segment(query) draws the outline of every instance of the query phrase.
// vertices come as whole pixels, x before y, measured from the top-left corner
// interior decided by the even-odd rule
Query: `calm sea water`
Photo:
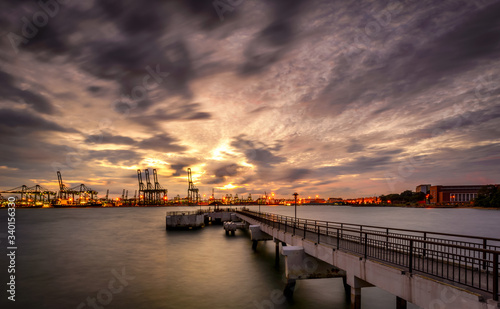
[[[323,279],[298,281],[293,301],[286,301],[278,295],[284,287],[282,262],[280,269],[274,269],[274,246],[273,242],[259,243],[258,252],[252,252],[249,234],[238,230],[235,237],[226,237],[221,226],[208,226],[200,230],[184,231],[165,231],[165,211],[189,208],[91,208],[85,209],[18,209],[17,213],[16,302],[7,301],[7,272],[6,245],[7,211],[0,210],[0,245],[3,253],[0,259],[0,279],[4,287],[0,293],[0,308],[258,308],[348,308],[341,279]],[[492,237],[500,237],[500,211],[469,209],[360,208],[342,207],[304,206],[297,208],[298,217],[326,220]],[[386,309],[395,307],[395,297],[377,288],[364,288],[362,294],[362,308]],[[294,215],[294,207],[262,207],[261,211],[290,215]],[[102,304],[93,304],[93,299],[99,299]],[[251,206],[252,210],[258,210],[258,206]]]

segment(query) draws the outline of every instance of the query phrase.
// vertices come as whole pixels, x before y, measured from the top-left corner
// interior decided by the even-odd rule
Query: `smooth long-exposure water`
[[[221,226],[208,226],[200,230],[180,231],[165,231],[165,211],[189,209],[186,208],[96,208],[74,209],[16,209],[16,233],[18,249],[16,259],[16,303],[8,301],[6,287],[1,290],[0,308],[241,308],[348,308],[341,279],[322,279],[298,281],[293,301],[286,301],[280,294],[284,287],[282,262],[280,269],[274,269],[274,242],[260,243],[257,252],[252,251],[248,233],[237,231],[235,237],[227,237]],[[317,206],[297,207],[298,217],[334,221],[494,237],[500,237],[500,211],[470,209],[365,208]],[[395,296],[376,288],[363,288],[362,308],[386,309],[395,307]],[[1,209],[0,216],[2,257],[0,261],[0,276],[4,288],[8,282],[6,250],[7,211]],[[294,207],[262,207],[262,211],[294,216]],[[103,305],[93,303],[93,299],[99,299]],[[251,210],[258,210],[258,206],[251,206]]]

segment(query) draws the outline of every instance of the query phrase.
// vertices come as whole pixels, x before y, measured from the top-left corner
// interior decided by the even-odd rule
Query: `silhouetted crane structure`
[[[156,169],[153,169],[154,185],[151,183],[150,178],[149,169],[145,169],[145,175],[146,185],[142,180],[142,174],[140,169],[137,170],[138,175],[139,187],[139,193],[140,197],[139,200],[139,204],[152,205],[158,205],[166,203],[167,193],[168,191],[160,185]],[[142,198],[142,204],[141,201],[141,196]]]
[[[28,204],[31,202],[35,203],[38,201],[42,202],[46,200],[46,201],[50,202],[52,196],[56,197],[57,193],[49,190],[39,185],[34,186],[30,187],[24,185],[8,190],[0,191],[0,193],[9,194],[20,194],[20,200],[28,202]]]
[[[141,198],[142,200],[142,204],[145,204],[145,192],[144,194],[145,189],[146,189],[142,180],[142,174],[140,169],[138,169],[137,172],[138,176],[139,188],[139,204],[141,204]]]
[[[76,202],[74,197],[75,195],[79,196],[79,199],[85,199],[85,203],[94,203],[94,197],[99,193],[83,184],[78,185],[74,187],[69,187],[63,183],[62,176],[59,170],[57,172],[59,187],[59,199],[68,199],[71,194],[70,202],[67,204],[72,204]],[[90,200],[87,199],[90,194]]]
[[[167,196],[168,190],[162,187],[159,182],[158,179],[157,169],[153,169],[154,183],[154,189],[155,195],[154,197],[157,202],[165,204],[167,200]]]
[[[62,175],[61,175],[60,171],[57,171],[57,174],[59,186],[59,198],[62,199],[67,199],[67,198],[69,187],[64,184],[62,179]]]
[[[191,205],[197,205],[199,201],[199,189],[195,187],[193,182],[192,179],[192,173],[190,168],[187,169],[188,175],[188,204]]]
[[[79,199],[84,199],[86,200],[85,203],[90,202],[94,202],[94,200],[98,192],[90,188],[83,184],[81,184],[69,189],[72,191],[77,192]],[[88,200],[88,198],[90,195],[90,200]]]

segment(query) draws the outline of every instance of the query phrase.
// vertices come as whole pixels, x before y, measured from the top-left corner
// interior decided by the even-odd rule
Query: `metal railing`
[[[280,230],[319,243],[330,245],[338,249],[360,255],[367,259],[372,259],[402,267],[410,273],[416,272],[429,275],[485,292],[490,293],[495,301],[499,299],[499,269],[500,239],[483,237],[402,229],[298,218],[268,213],[260,213],[247,210],[237,212]]]
[[[188,211],[170,211],[166,212],[166,216],[183,215],[200,215],[213,212],[237,212],[239,208],[223,208],[217,209],[209,208],[207,209],[200,209]]]

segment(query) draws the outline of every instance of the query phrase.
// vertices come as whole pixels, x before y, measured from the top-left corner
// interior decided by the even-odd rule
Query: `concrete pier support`
[[[252,244],[252,249],[255,251],[257,248],[258,241],[262,241],[271,240],[273,239],[273,237],[261,231],[260,225],[250,225],[249,228],[251,236]]]
[[[351,287],[351,304],[350,308],[353,309],[361,309],[361,288],[355,288]]]
[[[406,309],[407,307],[407,301],[399,297],[396,297],[396,308],[399,309]]]
[[[293,298],[293,294],[295,289],[296,281],[295,279],[288,279],[284,289],[283,294],[287,299],[289,299]]]
[[[345,290],[345,294],[347,299],[350,299],[351,293],[351,287],[347,282],[347,277],[345,276],[342,277],[344,289]]]
[[[279,247],[280,241],[276,239],[274,239],[275,245],[275,267],[278,268],[279,268],[280,256],[280,252]]]

